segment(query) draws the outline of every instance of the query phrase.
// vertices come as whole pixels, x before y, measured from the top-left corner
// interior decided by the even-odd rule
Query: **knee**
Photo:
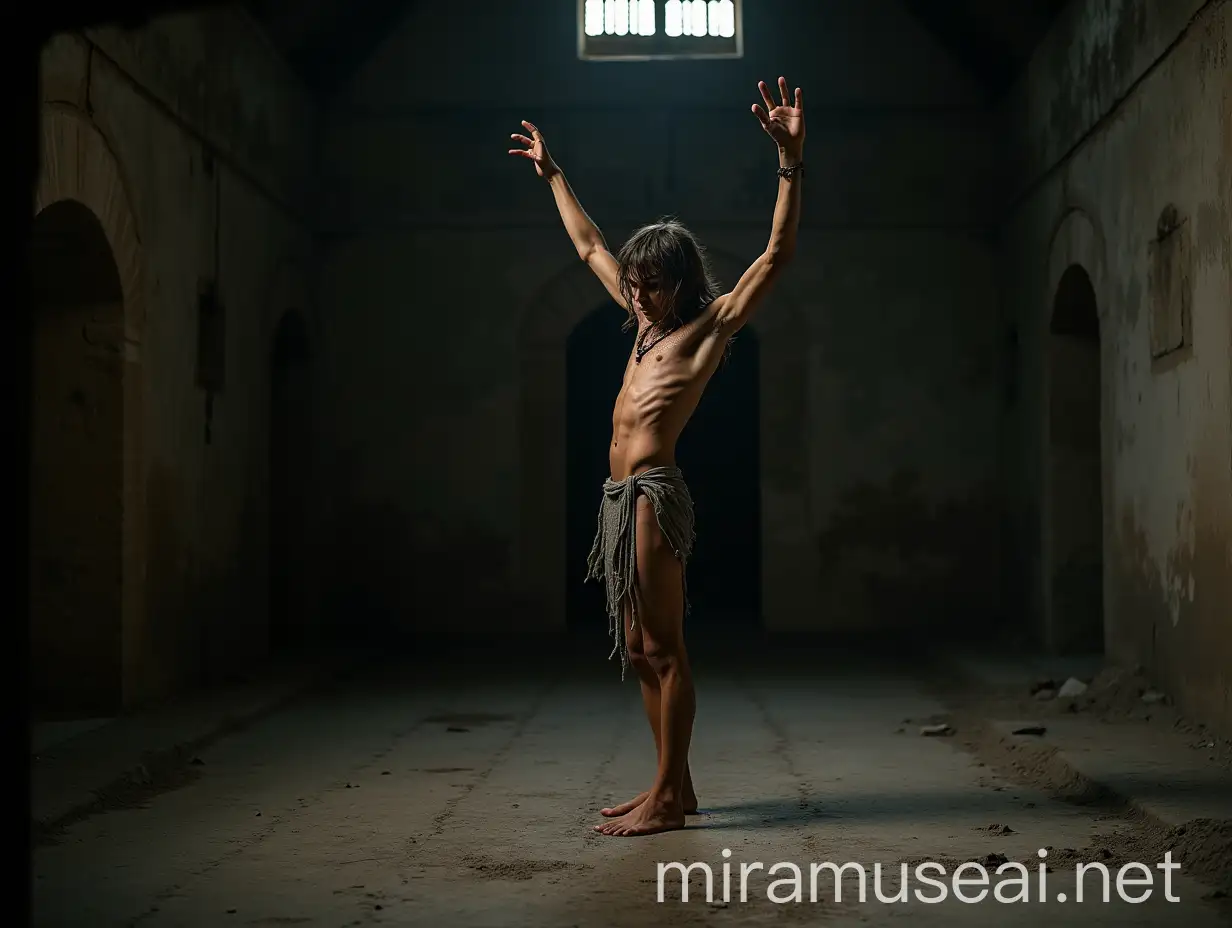
[[[651,666],[643,643],[639,635],[636,639],[630,640],[626,644],[627,655],[631,666],[639,672],[651,671]]]
[[[682,649],[673,643],[646,642],[643,646],[643,660],[650,671],[660,678],[679,675],[687,673],[688,667]]]

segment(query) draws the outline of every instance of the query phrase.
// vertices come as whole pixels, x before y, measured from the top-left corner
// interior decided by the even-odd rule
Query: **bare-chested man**
[[[615,257],[608,251],[604,237],[584,212],[539,131],[530,121],[521,123],[531,135],[512,135],[523,147],[509,153],[528,158],[550,186],[565,227],[578,253],[628,315],[627,328],[638,330],[615,405],[609,459],[611,476],[605,483],[588,577],[606,581],[610,627],[623,663],[636,671],[658,755],[657,775],[649,790],[618,806],[601,810],[607,820],[594,828],[605,835],[644,835],[680,828],[698,806],[687,761],[695,712],[694,686],[683,639],[683,622],[687,608],[686,565],[694,537],[692,500],[674,458],[677,441],[736,332],[746,325],[794,254],[801,200],[801,171],[805,132],[801,89],[790,98],[786,81],[778,78],[779,104],[764,81],[758,84],[764,105],[751,108],[779,150],[778,191],[768,245],[731,291],[723,294],[712,280],[702,250],[690,232],[673,220],[649,225],[634,233]]]

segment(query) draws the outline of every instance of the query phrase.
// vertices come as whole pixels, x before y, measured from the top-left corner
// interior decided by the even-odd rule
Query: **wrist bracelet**
[[[777,171],[778,177],[790,180],[797,172],[801,171],[804,165],[803,161],[787,166],[781,166]]]

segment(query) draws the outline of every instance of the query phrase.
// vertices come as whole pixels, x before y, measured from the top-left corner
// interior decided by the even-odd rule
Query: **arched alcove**
[[[517,592],[546,629],[567,627],[569,587],[584,578],[570,575],[568,537],[567,353],[569,335],[605,295],[588,266],[577,262],[531,296],[519,321],[519,528],[515,547]],[[727,474],[729,481],[746,481],[745,489],[758,493],[760,565],[748,565],[758,573],[761,623],[768,630],[798,627],[815,600],[816,556],[809,519],[807,417],[807,328],[780,288],[741,336],[757,342],[757,473],[741,473],[735,459]],[[745,270],[748,263],[711,249],[709,254],[716,276],[729,287]],[[618,328],[623,311],[610,304]],[[611,383],[610,398],[614,402],[619,380]],[[741,567],[719,554],[733,571]]]
[[[60,103],[42,106],[39,174],[35,194],[31,267],[34,301],[30,488],[32,698],[64,715],[108,713],[143,699],[157,670],[146,664],[146,474],[143,442],[145,393],[141,357],[146,301],[144,267],[139,233],[120,165],[106,139],[85,113]],[[51,511],[78,497],[76,515]]]
[[[31,245],[32,341],[30,500],[30,627],[32,696],[37,710],[50,714],[86,715],[115,713],[122,704],[122,598],[121,575],[123,456],[123,370],[115,335],[123,324],[123,293],[116,262],[98,218],[78,200],[60,200],[41,211],[34,220]]]
[[[1096,299],[1089,275],[1080,264],[1072,264],[1063,272],[1055,295],[1048,340],[1048,462],[1050,639],[1054,648],[1061,651],[1099,652],[1103,645],[1103,555],[1101,491],[1101,398],[1100,331]]]
[[[718,625],[747,629],[761,625],[760,403],[759,340],[750,326],[733,343],[730,356],[715,373],[678,445],[677,458],[694,500],[697,540],[687,572],[692,610],[707,627]],[[594,537],[602,485],[607,476],[613,405],[633,344],[634,333],[620,331],[626,315],[608,299],[582,318],[568,336],[566,351],[566,512],[567,614],[570,627],[595,624],[595,617],[604,615],[602,586],[572,582],[586,574],[586,558]]]

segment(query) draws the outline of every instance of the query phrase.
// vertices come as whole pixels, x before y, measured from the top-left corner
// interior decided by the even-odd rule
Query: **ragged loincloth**
[[[621,677],[623,682],[629,663],[622,607],[626,601],[630,604],[633,623],[637,621],[636,507],[639,492],[645,494],[651,502],[660,528],[681,564],[683,579],[695,539],[693,502],[681,471],[674,467],[656,467],[619,481],[605,480],[598,518],[598,529],[588,560],[587,580],[605,580],[609,632],[615,640],[609,659],[619,652],[621,659]],[[684,590],[685,613],[689,608],[686,581]]]

